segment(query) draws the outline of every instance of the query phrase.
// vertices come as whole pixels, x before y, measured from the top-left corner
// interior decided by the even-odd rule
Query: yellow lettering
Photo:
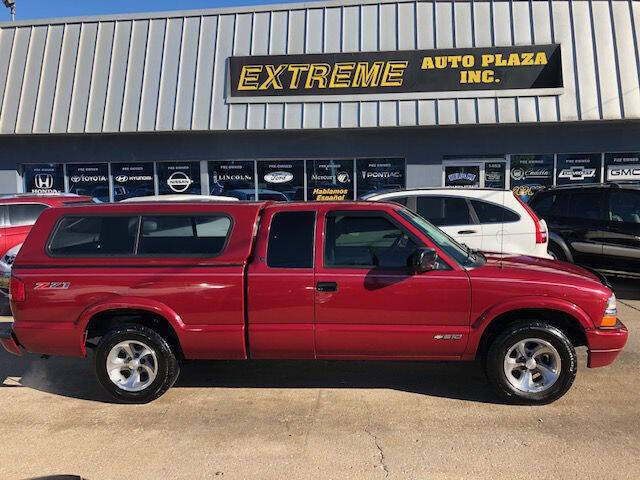
[[[472,67],[473,67],[475,62],[474,57],[473,55],[464,55],[462,58],[462,65],[467,68]]]
[[[535,65],[545,65],[549,62],[547,62],[547,57],[545,52],[539,52],[536,54],[535,61]]]
[[[526,52],[522,54],[522,60],[521,64],[524,66],[530,66],[534,65],[533,58],[534,55],[533,52]]]
[[[384,62],[375,62],[371,65],[367,62],[358,62],[356,67],[352,84],[353,88],[366,87],[377,87],[379,84],[384,64]]]
[[[435,69],[433,59],[432,57],[424,57],[422,62],[421,69],[425,70],[428,69]]]
[[[446,57],[440,56],[439,56],[435,58],[435,62],[436,68],[443,69],[447,67],[447,62]]]
[[[252,65],[250,66],[243,66],[241,71],[237,89],[240,90],[257,90],[258,88],[259,73],[261,72],[263,67],[259,65]]]
[[[520,58],[519,54],[513,53],[512,52],[509,56],[508,62],[508,66],[520,66]]]
[[[328,77],[330,70],[330,65],[322,63],[317,64],[311,64],[309,72],[306,79],[305,88],[310,90],[317,82],[317,87],[323,89],[327,87],[328,81],[327,77]]]
[[[495,57],[495,65],[498,66],[506,66],[507,64],[507,62],[504,58],[503,60],[502,54],[496,54]]]
[[[266,90],[272,87],[278,90],[283,88],[282,82],[279,77],[287,68],[288,64],[282,64],[277,66],[271,65],[265,65],[265,69],[268,76],[266,80],[260,85],[259,90]]]
[[[351,76],[355,67],[355,62],[347,62],[343,63],[336,63],[333,70],[329,84],[329,88],[346,88],[350,87]]]
[[[493,64],[495,60],[495,56],[491,54],[483,54],[482,57],[482,67],[487,67]]]
[[[482,83],[493,83],[494,81],[494,71],[492,70],[485,70],[483,71],[482,72]]]
[[[403,82],[403,76],[404,72],[408,65],[408,61],[389,61],[386,65],[383,74],[382,79],[380,85],[386,87],[401,86]]]
[[[310,68],[308,64],[289,64],[288,69],[292,74],[290,82],[290,89],[297,89],[299,86],[300,77],[302,72],[306,72]]]

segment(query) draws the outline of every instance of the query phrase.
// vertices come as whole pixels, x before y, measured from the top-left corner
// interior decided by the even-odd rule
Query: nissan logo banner
[[[563,87],[560,45],[555,44],[507,47],[473,48],[319,54],[231,57],[229,61],[230,71],[230,97],[247,97],[403,93],[492,90],[551,89]]]
[[[157,164],[158,182],[159,194],[201,194],[200,165],[198,161],[192,161],[190,162],[163,162]]]
[[[25,192],[34,193],[55,193],[64,192],[65,188],[64,183],[64,173],[62,164],[33,164],[24,166],[24,176]]]
[[[608,153],[604,155],[606,180],[609,182],[626,181],[640,181],[640,152],[635,152],[631,153]]]

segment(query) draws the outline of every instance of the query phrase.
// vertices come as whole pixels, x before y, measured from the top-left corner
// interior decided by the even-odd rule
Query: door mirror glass
[[[410,266],[413,272],[417,274],[427,272],[435,269],[437,260],[438,259],[437,252],[432,248],[421,248],[412,254],[409,260]]]

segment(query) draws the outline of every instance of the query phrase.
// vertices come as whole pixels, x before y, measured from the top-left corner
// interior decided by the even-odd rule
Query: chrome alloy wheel
[[[526,393],[535,393],[542,392],[548,389],[558,380],[561,370],[561,361],[560,354],[552,344],[544,340],[536,338],[527,338],[516,343],[508,349],[504,361],[504,373],[509,383],[516,389]]]
[[[112,382],[119,388],[129,392],[138,392],[143,390],[149,386],[156,378],[158,371],[158,365],[155,352],[145,344],[136,340],[130,340],[121,342],[114,346],[110,351],[107,357],[106,364],[107,373]]]

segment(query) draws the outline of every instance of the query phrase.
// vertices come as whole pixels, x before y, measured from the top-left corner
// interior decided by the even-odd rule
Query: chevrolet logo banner
[[[560,44],[523,46],[377,52],[230,57],[230,93],[232,97],[267,97],[271,96],[336,95],[401,93],[529,89],[549,89],[562,87]]]

